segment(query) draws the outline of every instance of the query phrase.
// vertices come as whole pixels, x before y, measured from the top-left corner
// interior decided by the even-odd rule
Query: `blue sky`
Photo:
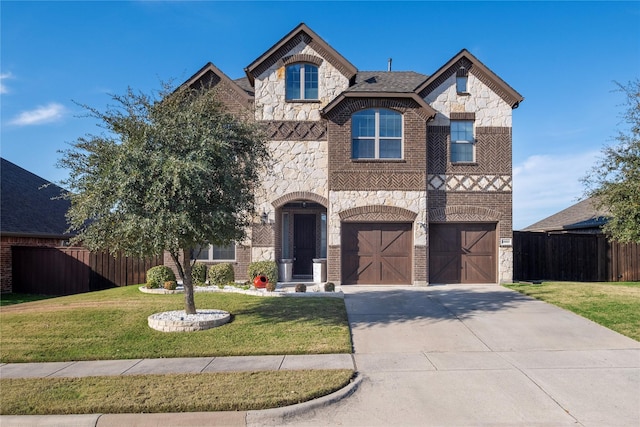
[[[109,94],[122,94],[128,86],[147,92],[158,89],[160,81],[172,80],[180,84],[210,60],[231,78],[243,77],[244,68],[298,24],[304,22],[360,70],[385,70],[389,56],[393,59],[393,69],[432,73],[464,47],[524,96],[526,100],[514,111],[513,130],[514,200],[514,229],[523,228],[576,202],[584,190],[578,179],[587,173],[605,143],[610,143],[620,122],[622,94],[615,92],[614,80],[624,83],[640,75],[640,2],[223,2],[12,2],[3,0],[0,5],[1,23],[0,91],[1,101],[1,156],[55,183],[66,177],[66,171],[55,167],[60,151],[81,136],[102,131],[73,101],[102,109],[109,101]]]

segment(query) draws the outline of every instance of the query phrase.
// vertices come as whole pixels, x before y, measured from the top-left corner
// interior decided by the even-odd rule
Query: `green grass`
[[[4,307],[0,313],[1,362],[32,362],[145,358],[285,354],[351,353],[351,342],[344,300],[333,298],[270,298],[228,293],[197,293],[195,297],[197,309],[220,309],[232,313],[232,321],[224,326],[203,331],[167,333],[148,328],[147,317],[153,313],[184,309],[184,296],[180,294],[166,295],[145,294],[139,291],[138,285],[102,291],[37,301]]]
[[[0,294],[0,306],[4,306],[40,300],[53,298],[52,296],[40,295],[27,294],[15,293],[11,293],[7,294]]]
[[[315,370],[311,371],[292,371],[155,375],[104,377],[26,379],[8,379],[0,380],[2,392],[0,413],[4,415],[85,414],[96,413],[142,413],[256,410],[290,405],[328,394],[348,384],[353,375],[352,370]]]
[[[539,285],[520,283],[505,285],[522,293],[571,311],[606,327],[636,340],[640,341],[640,282],[618,282],[596,283],[583,282],[579,283],[569,282],[544,282]]]

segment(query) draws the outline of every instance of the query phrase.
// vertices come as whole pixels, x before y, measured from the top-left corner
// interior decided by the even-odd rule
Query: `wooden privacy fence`
[[[606,237],[601,234],[555,234],[540,232],[514,232],[514,280],[599,281],[640,281],[640,245],[635,243],[625,244],[607,241]]]
[[[107,252],[94,252],[81,248],[26,247],[14,246],[12,250],[13,292],[49,295],[68,295],[146,282],[146,272],[149,268],[164,263],[161,256],[140,259],[123,256],[114,257]]]

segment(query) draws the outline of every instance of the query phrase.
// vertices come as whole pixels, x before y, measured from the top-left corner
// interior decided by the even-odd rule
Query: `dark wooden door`
[[[412,251],[411,224],[386,223],[382,224],[356,223],[344,223],[342,227],[342,282],[346,284],[411,284]]]
[[[474,224],[461,223],[459,224],[431,224],[429,230],[429,279],[430,283],[496,283],[496,225],[480,223]]]
[[[316,255],[316,215],[312,214],[294,214],[294,254],[293,275],[302,276],[312,275],[313,259]]]

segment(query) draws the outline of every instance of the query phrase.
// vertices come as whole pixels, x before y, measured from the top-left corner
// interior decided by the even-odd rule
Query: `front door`
[[[300,276],[312,276],[313,260],[316,256],[316,214],[294,214],[294,254],[293,275]]]

